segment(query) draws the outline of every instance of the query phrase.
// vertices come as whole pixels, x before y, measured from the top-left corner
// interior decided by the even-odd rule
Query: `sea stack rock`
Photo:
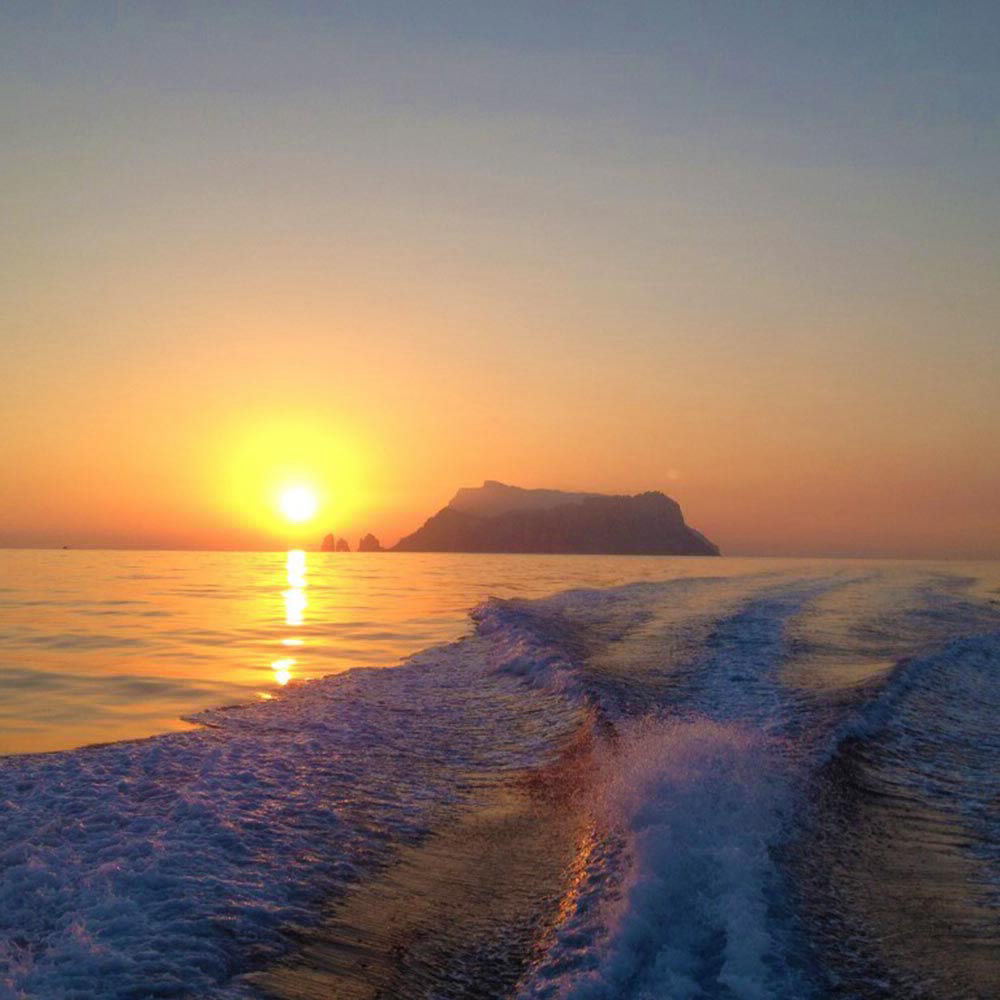
[[[333,534],[327,534],[323,539],[321,545],[321,551],[335,551],[336,541]]]
[[[349,544],[346,539],[342,538],[338,538],[336,542],[336,552],[351,552]]]
[[[685,523],[678,502],[660,492],[648,492],[632,496],[525,489],[488,480],[479,488],[461,488],[451,502],[415,532],[397,542],[394,551],[498,552],[654,555],[719,555],[718,547]]]
[[[377,537],[370,533],[360,539],[357,550],[359,552],[379,552],[384,551]]]

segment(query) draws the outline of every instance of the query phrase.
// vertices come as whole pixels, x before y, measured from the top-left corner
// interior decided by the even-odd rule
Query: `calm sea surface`
[[[604,587],[631,581],[752,572],[753,560],[707,560],[698,558],[418,554],[260,553],[0,550],[0,753],[47,751],[191,728],[181,717],[201,709],[268,698],[284,685],[361,666],[391,666],[420,649],[455,639],[470,630],[468,611],[489,596],[537,597],[573,587]]]

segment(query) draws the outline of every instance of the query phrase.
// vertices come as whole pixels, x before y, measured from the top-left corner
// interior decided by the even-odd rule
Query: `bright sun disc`
[[[315,493],[307,487],[301,486],[295,486],[283,490],[279,497],[279,508],[286,519],[292,522],[301,523],[309,520],[317,513],[318,503]]]

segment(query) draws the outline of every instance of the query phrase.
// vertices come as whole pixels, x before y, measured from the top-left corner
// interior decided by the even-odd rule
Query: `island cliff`
[[[624,554],[719,555],[719,548],[685,523],[678,503],[658,491],[629,496],[617,496],[588,493],[570,493],[554,490],[529,490],[488,480],[479,488],[461,488],[451,502],[416,531],[400,540],[393,551],[414,551]]]

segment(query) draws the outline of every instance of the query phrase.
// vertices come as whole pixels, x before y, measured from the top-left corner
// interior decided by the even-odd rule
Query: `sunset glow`
[[[746,33],[706,15],[651,13],[644,32],[614,13],[570,22],[474,4],[457,35],[383,33],[378,12],[232,16],[210,5],[165,24],[140,8],[120,18],[62,25],[48,4],[4,25],[5,135],[18,160],[8,184],[0,252],[10,279],[0,455],[0,545],[249,549],[316,547],[327,531],[352,542],[372,531],[387,548],[442,507],[457,487],[493,478],[522,485],[618,493],[664,489],[727,554],[1000,555],[998,363],[996,256],[996,131],[987,128],[996,62],[988,34],[948,18],[965,103],[920,67],[923,42],[902,46],[896,22],[874,7],[847,32],[859,50],[842,87],[813,77],[812,46],[843,37],[849,17],[828,4],[809,38],[804,18],[775,35],[744,10]],[[494,9],[499,39],[532,38],[527,48],[490,42]],[[77,149],[79,122],[93,123],[86,156]],[[37,57],[42,36],[64,57]],[[940,34],[909,26],[932,50]],[[667,59],[656,45],[675,36]]]
[[[318,502],[315,492],[307,486],[293,486],[283,490],[279,497],[279,506],[282,513],[287,520],[297,524],[303,523],[311,520],[315,517],[318,507]]]

